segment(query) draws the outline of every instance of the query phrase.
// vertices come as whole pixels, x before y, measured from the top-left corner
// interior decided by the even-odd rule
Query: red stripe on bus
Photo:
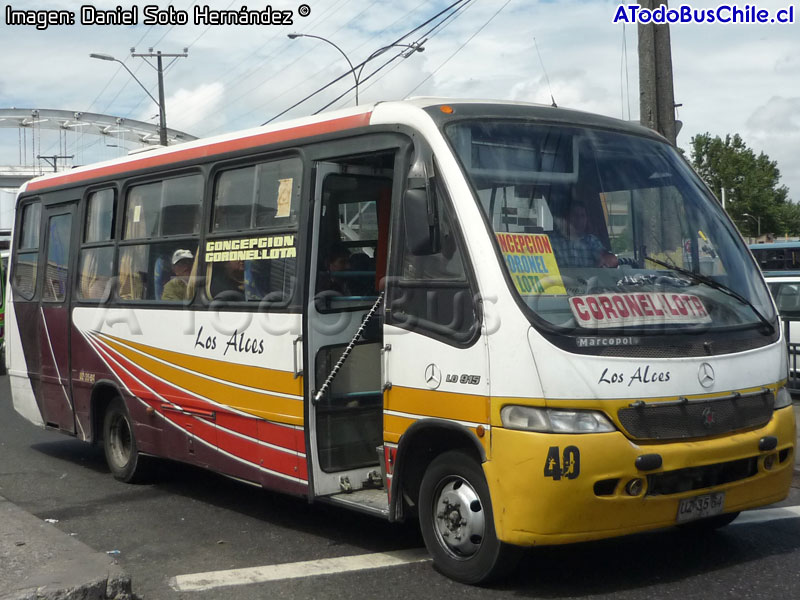
[[[371,111],[359,114],[281,130],[268,132],[235,139],[208,144],[155,156],[145,156],[136,160],[80,172],[68,173],[61,176],[29,183],[26,189],[28,191],[40,190],[138,170],[157,167],[200,158],[206,158],[239,150],[346,130],[369,125]]]
[[[221,450],[251,463],[256,466],[260,463],[270,470],[304,480],[308,479],[306,459],[279,449],[284,448],[292,452],[298,444],[298,434],[302,440],[302,432],[265,422],[258,422],[259,428],[268,435],[265,439],[260,436],[253,440],[241,425],[254,420],[249,418],[226,415],[225,428],[215,427],[202,418],[163,410],[162,402],[154,396],[153,391],[162,398],[176,399],[189,397],[183,391],[157,379],[128,359],[104,344],[100,340],[96,340],[102,353],[107,355],[120,365],[119,369],[112,367],[116,374],[136,396],[145,401],[171,422],[184,430],[182,423],[188,416],[193,419],[194,434],[211,445]],[[257,441],[264,441],[279,448],[262,447]],[[216,443],[210,439],[209,434],[216,434]],[[176,402],[176,409],[182,408],[180,403]],[[243,431],[236,431],[240,427]]]
[[[297,452],[305,453],[305,438],[302,429],[296,429],[291,426],[286,426],[254,417],[249,419],[224,410],[218,410],[216,416],[216,422],[218,426],[238,433],[256,439]]]
[[[135,389],[131,389],[132,393],[144,399],[163,400],[174,403],[181,408],[185,407],[189,410],[198,409],[208,412],[217,410],[216,406],[205,399],[186,392],[167,382],[162,381],[156,378],[150,373],[111,347],[103,341],[98,339],[97,342],[108,352],[128,371],[134,376],[137,384]]]
[[[307,471],[305,460],[294,454],[285,452],[278,449],[258,444],[255,440],[246,439],[217,428],[217,446],[222,451],[247,461],[256,466],[260,465],[269,470],[307,481]]]

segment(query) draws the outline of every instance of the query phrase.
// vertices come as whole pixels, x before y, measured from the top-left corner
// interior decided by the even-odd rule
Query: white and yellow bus
[[[140,480],[151,457],[167,457],[207,468],[247,482],[395,520],[418,518],[427,547],[440,571],[463,582],[483,582],[512,568],[521,547],[595,540],[673,525],[709,529],[730,523],[740,511],[783,499],[793,472],[795,425],[787,389],[787,356],[774,305],[756,265],[733,224],[675,148],[647,129],[613,119],[531,104],[417,99],[366,106],[161,149],[33,180],[18,195],[7,318],[8,365],[15,409],[35,424],[104,445],[110,471],[120,481]]]

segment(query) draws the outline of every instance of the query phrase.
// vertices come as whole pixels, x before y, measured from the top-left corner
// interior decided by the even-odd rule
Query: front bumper
[[[491,459],[483,464],[492,499],[496,531],[500,541],[523,546],[563,544],[612,537],[674,525],[680,499],[718,491],[725,491],[724,512],[740,511],[782,500],[788,494],[793,472],[796,433],[793,408],[788,407],[775,411],[768,424],[758,429],[711,439],[664,443],[635,443],[619,432],[599,434],[571,435],[543,434],[493,427]],[[735,462],[752,466],[748,472],[733,475],[737,480],[718,485],[695,483],[701,487],[687,491],[681,482],[665,493],[653,494],[648,488],[648,475],[669,474],[684,469],[696,468],[683,479],[703,480],[698,472],[723,470],[712,465]],[[660,468],[644,472],[635,467],[637,456],[658,453],[664,459]],[[629,496],[625,490],[626,482],[638,477],[645,480],[645,490],[638,496]],[[760,452],[759,441],[766,436],[775,436],[778,441],[776,449]],[[554,462],[562,458],[571,465],[564,476],[554,477]],[[769,471],[765,466],[766,456],[774,456],[774,463]],[[672,476],[659,477],[662,484]],[[579,463],[575,465],[576,449]]]

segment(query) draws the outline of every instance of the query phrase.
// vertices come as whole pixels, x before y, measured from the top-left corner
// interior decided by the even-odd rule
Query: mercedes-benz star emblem
[[[715,381],[715,377],[713,367],[708,363],[705,362],[700,365],[698,374],[698,378],[700,383],[704,388],[708,388],[712,386]]]
[[[426,368],[424,378],[425,376],[425,382],[428,387],[432,389],[436,389],[440,386],[442,379],[441,371],[436,364],[430,363]]]

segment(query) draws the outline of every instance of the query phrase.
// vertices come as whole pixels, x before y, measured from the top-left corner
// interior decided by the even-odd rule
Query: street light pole
[[[325,42],[337,49],[345,59],[350,67],[350,71],[353,75],[355,82],[355,102],[357,107],[359,102],[358,97],[358,90],[359,80],[354,67],[351,61],[345,52],[337,45],[333,42],[323,37],[310,34],[292,33],[286,35],[293,40],[300,37],[312,38],[320,40]]]
[[[427,38],[421,42],[410,44],[393,43],[380,48],[372,53],[363,61],[360,64],[357,72],[355,67],[347,55],[338,45],[327,39],[317,35],[296,33],[287,34],[287,37],[293,40],[300,37],[314,38],[326,42],[336,48],[342,55],[348,63],[350,67],[350,71],[353,75],[355,83],[355,102],[357,107],[359,103],[359,90],[360,78],[364,68],[368,62],[390,49],[394,47],[404,47],[409,50],[403,53],[403,58],[406,58],[415,52],[420,52],[424,51],[424,44]]]
[[[144,85],[122,61],[110,55],[95,53],[91,53],[89,57],[101,60],[117,62],[123,67],[159,108],[159,133],[160,143],[163,147],[168,145],[167,132],[165,99],[163,73],[164,69],[163,65],[162,58],[166,57],[175,59],[188,56],[188,48],[185,48],[183,53],[173,54],[163,54],[159,51],[154,53],[151,47],[148,53],[135,54],[135,48],[131,48],[131,57],[156,58],[157,62],[155,68],[158,74],[158,99],[155,98]]]
[[[741,215],[755,220],[757,224],[757,237],[760,238],[761,234],[760,217],[751,215],[752,214],[744,213]]]
[[[160,117],[160,128],[161,144],[167,146],[167,142],[166,111],[163,73],[162,54],[159,50],[157,53],[157,64],[158,78]]]

